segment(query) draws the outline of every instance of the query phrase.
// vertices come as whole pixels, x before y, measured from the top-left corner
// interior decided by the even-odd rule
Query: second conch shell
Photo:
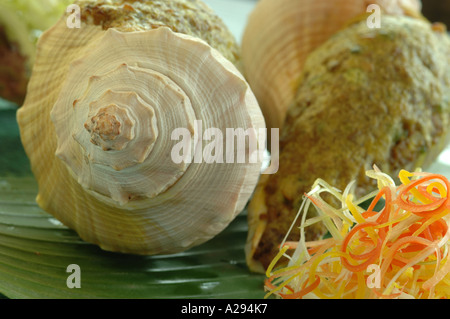
[[[279,171],[275,174],[263,176],[248,207],[249,232],[246,248],[247,264],[251,270],[262,273],[266,271],[285,241],[296,242],[300,240],[313,241],[322,239],[325,234],[327,220],[333,224],[333,212],[316,215],[316,211],[312,208],[301,215],[304,195],[310,192],[319,179],[338,189],[347,190],[359,197],[377,188],[365,173],[375,166],[390,176],[397,176],[402,169],[412,171],[418,168],[425,169],[434,162],[450,140],[450,38],[440,25],[432,24],[426,20],[402,16],[382,15],[382,28],[370,29],[364,20],[352,24],[337,33],[308,56],[301,77],[301,83],[289,108],[280,136]],[[329,197],[323,196],[324,202],[335,204]],[[315,216],[308,223],[303,223],[304,219]],[[279,263],[288,262],[285,257]],[[352,189],[345,189],[349,185],[353,185]]]
[[[38,52],[25,103],[18,113],[22,141],[39,185],[38,205],[77,232],[81,238],[110,251],[138,254],[165,254],[179,252],[203,243],[221,232],[245,206],[253,191],[261,170],[261,161],[239,163],[233,162],[207,161],[212,152],[206,151],[211,140],[222,143],[217,135],[207,134],[209,128],[224,132],[229,128],[259,131],[264,125],[264,119],[254,96],[245,80],[231,60],[237,61],[233,44],[217,34],[221,27],[207,7],[201,1],[128,1],[114,0],[105,4],[94,1],[80,1],[83,22],[80,28],[68,29],[65,16],[39,39]],[[204,40],[193,36],[211,28]],[[205,41],[216,44],[217,50]],[[219,148],[214,148],[216,157]]]
[[[323,43],[332,35],[342,28],[351,20],[367,12],[368,6],[372,4],[378,4],[385,13],[403,15],[418,15],[421,9],[421,4],[419,0],[279,0],[260,0],[249,17],[242,41],[242,59],[244,67],[244,73],[257,99],[264,114],[268,128],[281,128],[285,118],[288,106],[292,101],[299,84],[298,81],[306,58],[312,51]]]

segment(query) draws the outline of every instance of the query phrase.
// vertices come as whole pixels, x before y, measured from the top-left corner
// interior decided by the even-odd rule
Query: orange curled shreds
[[[410,211],[420,216],[427,217],[427,215],[435,214],[441,212],[448,207],[449,197],[436,197],[423,190],[423,187],[414,188],[420,185],[427,181],[434,179],[438,179],[444,183],[446,187],[446,190],[450,189],[449,183],[447,179],[441,175],[435,174],[431,174],[423,177],[418,180],[412,182],[401,190],[399,195],[397,198],[397,203],[402,209]],[[411,191],[413,189],[418,193],[423,196],[423,199],[418,201],[414,201],[417,197],[411,197],[412,194]]]
[[[280,294],[281,297],[285,299],[301,299],[303,296],[312,291],[319,285],[320,281],[320,277],[318,276],[316,276],[316,280],[311,284],[305,287],[305,284],[304,287],[300,290],[301,291],[293,292],[293,289],[289,287],[292,292],[293,293],[288,294]]]
[[[349,262],[347,258],[341,256],[341,261],[344,266],[348,269],[354,272],[357,272],[365,269],[377,259],[381,250],[381,246],[382,242],[379,238],[375,245],[375,247],[370,251],[366,253],[358,255],[352,254],[354,253],[349,252],[350,258],[358,260],[365,259],[366,261],[358,265],[354,265]],[[344,240],[341,246],[341,251],[346,252],[349,242],[355,233],[361,229],[368,227],[372,227],[378,224],[374,222],[368,222],[356,225],[347,235]]]
[[[388,187],[384,187],[376,196],[365,213],[363,215],[369,216],[373,216],[378,214],[377,222],[381,224],[382,223],[388,220],[389,216],[389,213],[391,205],[391,199],[390,192]],[[375,206],[380,200],[384,195],[385,197],[385,205],[383,209],[380,213],[372,211],[374,210]]]
[[[268,279],[265,281],[266,297],[273,296],[285,299],[314,298],[364,299],[433,298],[450,298],[450,258],[449,253],[450,223],[450,183],[445,176],[433,173],[400,171],[399,176],[400,184],[396,185],[392,179],[375,167],[366,174],[377,181],[378,189],[358,199],[354,197],[352,183],[343,191],[338,191],[319,178],[309,193],[305,194],[304,201],[296,219],[302,219],[299,242],[286,241],[280,244],[280,252],[274,259],[267,270]],[[304,240],[305,228],[317,223],[323,223],[330,233],[328,238],[308,242]],[[325,201],[322,196],[325,193],[334,196],[341,204],[334,206]],[[317,211],[317,216],[308,219],[306,213],[312,205]],[[277,267],[278,261],[284,256],[290,259],[288,265]],[[372,198],[366,209],[362,207],[364,202]]]

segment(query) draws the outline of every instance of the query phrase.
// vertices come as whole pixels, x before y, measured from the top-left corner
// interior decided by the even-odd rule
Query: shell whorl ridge
[[[161,1],[128,2],[107,0],[104,7],[93,1],[81,1],[83,23],[80,29],[68,29],[64,17],[53,27],[43,34],[38,45],[38,52],[25,103],[18,113],[22,141],[39,185],[38,204],[69,227],[75,229],[83,240],[97,244],[106,250],[139,254],[162,254],[179,252],[207,241],[225,228],[244,207],[253,192],[260,174],[261,162],[234,163],[195,161],[196,153],[205,154],[202,131],[212,127],[224,133],[228,128],[259,129],[265,127],[264,120],[255,97],[237,67],[219,51],[202,39],[175,31],[169,25],[144,25],[132,18],[169,5]],[[173,134],[179,128],[189,133],[183,161],[174,161],[172,155],[181,138]],[[215,20],[200,1],[177,1],[169,3],[189,7],[196,3]],[[101,23],[91,14],[108,11],[110,19]],[[234,45],[219,43],[217,47],[234,49]],[[190,14],[189,10],[180,13]]]
[[[123,33],[110,28],[91,51],[80,60],[73,62],[62,91],[52,110],[51,115],[58,140],[56,155],[66,163],[83,187],[105,196],[113,201],[123,204],[134,198],[153,198],[174,184],[186,170],[188,161],[175,164],[170,158],[171,150],[177,142],[171,140],[171,134],[158,134],[162,130],[173,131],[177,128],[188,128],[194,136],[194,122],[197,116],[192,104],[200,105],[204,102],[196,96],[194,82],[185,83],[181,88],[171,77],[186,82],[182,77],[189,72],[187,67],[184,73],[172,74],[181,71],[182,66],[175,68],[170,61],[183,61],[183,39],[165,28],[155,30],[146,31],[147,35],[143,37],[141,32]],[[204,55],[208,54],[208,46],[202,46]],[[135,48],[131,56],[128,47]],[[97,62],[98,56],[102,56],[102,62]],[[193,102],[187,94],[197,100]],[[130,180],[130,174],[136,177]],[[97,67],[92,70],[92,64]],[[152,55],[153,59],[146,58]]]

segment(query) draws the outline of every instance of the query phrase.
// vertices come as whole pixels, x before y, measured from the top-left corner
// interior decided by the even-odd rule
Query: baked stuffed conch
[[[288,231],[299,208],[304,194],[308,192],[316,179],[321,178],[338,189],[344,189],[349,182],[356,181],[356,194],[367,192],[372,186],[364,173],[375,165],[391,176],[397,176],[400,169],[414,170],[418,167],[425,169],[434,161],[449,141],[450,97],[450,39],[442,24],[432,24],[423,19],[382,14],[381,28],[369,28],[366,19],[355,21],[334,35],[309,55],[299,76],[300,85],[288,110],[280,137],[279,171],[273,175],[263,175],[249,207],[249,235],[246,250],[249,267],[258,272],[264,271],[279,250],[279,246]],[[324,228],[317,226],[308,228],[305,240],[314,240],[324,236]],[[298,232],[294,231],[288,240],[297,240]]]
[[[120,0],[75,2],[80,8],[81,26],[72,28],[67,25],[68,13],[41,36],[24,106],[18,112],[21,138],[39,186],[38,205],[77,232],[82,239],[109,251],[138,254],[166,254],[180,252],[205,242],[221,232],[245,206],[255,187],[261,170],[261,161],[238,163],[206,162],[208,141],[203,142],[208,128],[224,131],[228,128],[259,130],[265,126],[264,119],[252,91],[239,71],[239,49],[233,37],[221,20],[201,0],[144,1]],[[182,141],[188,151],[182,153],[178,147]],[[189,138],[182,140],[179,132],[188,133]]]
[[[379,5],[383,13],[399,16],[406,15],[420,17],[421,4],[420,0],[273,0],[259,0],[248,19],[244,32],[242,42],[242,58],[244,69],[244,74],[257,98],[266,120],[267,128],[282,128],[287,110],[295,95],[298,85],[299,75],[309,54],[331,37],[335,33],[346,26],[351,20],[372,13],[367,11],[370,4]]]

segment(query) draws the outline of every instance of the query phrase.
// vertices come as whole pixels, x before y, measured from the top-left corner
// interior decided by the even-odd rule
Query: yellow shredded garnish
[[[267,269],[265,287],[267,293],[266,297],[275,296],[286,299],[309,298],[367,299],[382,298],[450,298],[450,262],[449,258],[450,216],[449,181],[442,175],[423,172],[410,172],[403,170],[399,173],[400,185],[396,185],[392,178],[375,168],[366,174],[377,181],[378,190],[356,200],[351,190],[352,184],[342,193],[321,180],[317,180],[312,189],[305,197],[297,218],[301,218],[300,237],[299,242],[285,242],[280,245],[280,251]],[[322,221],[332,237],[307,243],[304,239],[305,228]],[[320,196],[326,192],[338,199],[341,207],[334,207],[326,202]],[[317,209],[318,217],[306,219],[306,213],[312,204]],[[361,204],[369,198],[373,199],[367,209],[362,209]],[[283,257],[289,258],[289,263],[285,266],[277,267]]]

